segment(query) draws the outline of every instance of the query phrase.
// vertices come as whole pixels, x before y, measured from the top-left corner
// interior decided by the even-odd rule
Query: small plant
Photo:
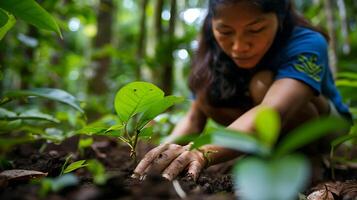
[[[120,89],[115,96],[114,106],[118,117],[119,122],[110,127],[105,129],[103,125],[97,124],[85,127],[78,132],[81,133],[93,135],[94,134],[112,136],[116,137],[128,145],[131,150],[130,156],[136,160],[136,148],[139,138],[149,138],[152,134],[152,127],[147,127],[147,124],[157,116],[175,104],[183,101],[183,97],[171,96],[164,96],[164,92],[156,86],[150,83],[144,82],[132,82]]]
[[[16,138],[16,140],[8,137],[0,137],[0,143],[7,143],[8,145],[12,143],[21,143],[21,141],[29,141],[29,139],[45,139],[54,143],[60,143],[65,139],[75,134],[72,126],[76,126],[85,120],[84,111],[80,106],[80,102],[72,95],[60,89],[44,88],[33,88],[35,89],[23,90],[13,90],[5,92],[0,101],[0,134],[5,134],[9,133],[12,135],[16,135],[12,133],[27,133],[25,137],[21,134],[21,137]],[[60,121],[59,118],[58,113],[52,114],[43,113],[40,109],[45,107],[35,103],[38,101],[31,101],[38,98],[42,98],[67,105],[75,109],[80,115],[74,114],[74,118],[72,123],[62,123],[65,120],[71,122],[69,118],[67,119],[62,115]],[[18,105],[18,103],[13,103],[13,101],[18,99],[23,100],[27,104]],[[71,115],[70,111],[67,115]]]
[[[336,164],[349,165],[356,165],[357,161],[352,155],[356,148],[357,138],[357,125],[354,125],[351,129],[350,133],[348,135],[344,135],[337,138],[331,142],[330,159],[330,163],[331,173],[332,179],[335,179],[335,168]],[[344,148],[348,148],[348,150],[343,152],[345,153],[343,154],[352,154],[350,155],[342,155],[336,156],[335,153],[336,149],[342,145],[344,145]]]
[[[51,178],[52,177],[48,177],[40,179],[36,179],[31,182],[34,184],[40,185],[40,188],[38,192],[40,197],[42,198],[46,197],[49,192],[58,192],[63,189],[67,187],[74,186],[79,184],[79,180],[78,180],[77,176],[74,175],[70,173],[69,174],[65,174],[60,176]]]
[[[65,162],[62,166],[62,168],[60,173],[61,177],[63,174],[66,174],[71,172],[80,168],[86,167],[89,164],[86,164],[86,160],[81,160],[74,162],[70,164],[68,164],[68,163],[73,156],[71,153],[70,155],[66,157]]]
[[[234,131],[221,127],[207,128],[205,134],[195,140],[192,148],[198,148],[205,144],[214,144],[251,154],[237,162],[233,170],[235,184],[237,188],[237,193],[240,199],[252,200],[256,199],[279,200],[283,200],[296,199],[299,193],[305,185],[310,175],[310,168],[308,160],[302,155],[292,152],[329,133],[349,129],[349,123],[339,118],[321,118],[317,120],[306,123],[289,133],[276,145],[280,129],[280,122],[279,115],[273,110],[269,108],[265,108],[261,110],[256,119],[256,135]]]

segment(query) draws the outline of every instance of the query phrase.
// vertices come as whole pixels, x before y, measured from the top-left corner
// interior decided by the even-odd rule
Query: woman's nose
[[[237,54],[238,53],[244,53],[250,50],[251,46],[250,43],[243,38],[242,37],[238,37],[234,40],[232,48],[233,53]]]

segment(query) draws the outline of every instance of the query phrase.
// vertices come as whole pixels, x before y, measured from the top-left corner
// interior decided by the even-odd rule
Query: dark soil
[[[74,172],[81,182],[78,185],[65,188],[56,193],[50,193],[43,199],[56,200],[92,200],[99,199],[103,200],[112,199],[182,199],[174,188],[173,183],[166,180],[159,175],[148,175],[145,180],[141,181],[130,177],[135,166],[134,162],[129,156],[129,149],[126,145],[119,143],[115,140],[104,138],[96,138],[94,143],[91,148],[87,148],[81,155],[75,153],[77,150],[78,137],[74,137],[59,145],[48,144],[42,153],[38,152],[44,142],[40,141],[29,144],[19,145],[14,148],[7,154],[6,158],[11,161],[11,166],[5,169],[19,169],[34,170],[48,173],[48,177],[56,177],[60,174],[62,165],[64,164],[66,156],[70,153],[74,154],[73,160],[90,159],[95,158],[103,164],[111,177],[104,185],[98,186],[92,183],[93,182],[91,174],[85,168],[79,169]],[[195,182],[183,175],[178,179],[178,183],[186,194],[186,199],[194,200],[199,199],[210,199],[214,200],[225,199],[235,199],[233,185],[229,172],[230,171],[229,164],[220,166],[212,167],[204,171],[198,180]],[[2,181],[0,177],[0,200],[15,199],[25,199],[30,200],[37,199],[41,199],[39,195],[40,185],[34,184],[29,180],[21,181],[9,181],[5,184],[1,184]],[[138,150],[138,158],[140,159],[152,146],[140,142]],[[354,187],[352,183],[347,185],[351,186]],[[353,187],[351,191],[356,191]],[[314,191],[310,189],[306,192]]]

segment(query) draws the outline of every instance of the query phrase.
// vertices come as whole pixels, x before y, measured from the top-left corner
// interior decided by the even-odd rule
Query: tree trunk
[[[21,67],[20,72],[21,81],[20,82],[20,89],[29,89],[29,83],[31,82],[31,78],[33,73],[30,68],[31,67],[31,63],[33,63],[34,51],[35,50],[34,47],[27,47],[24,52],[25,56],[25,59],[23,60],[26,60]],[[29,26],[29,29],[28,36],[32,38],[38,38],[38,36],[39,32],[38,32],[37,28],[33,27],[34,26]]]
[[[168,95],[172,94],[173,88],[173,68],[174,62],[173,58],[174,44],[173,44],[175,36],[176,19],[177,7],[177,1],[175,0],[171,0],[170,17],[168,33],[168,38],[169,42],[168,46],[168,50],[167,55],[168,53],[168,59],[165,59],[166,62],[164,63],[163,70],[163,81],[162,85],[163,87],[163,91]]]
[[[155,22],[155,33],[157,44],[159,40],[160,41],[162,34],[162,21],[161,16],[163,9],[164,1],[162,0],[156,0],[155,17],[154,24]]]
[[[98,13],[97,16],[97,35],[95,39],[95,43],[94,45],[96,49],[100,49],[106,45],[111,43],[112,32],[113,10],[114,5],[112,0],[100,0]],[[110,64],[110,56],[106,55],[102,57],[95,60],[97,64],[94,73],[94,77],[90,81],[89,85],[91,91],[95,94],[103,94],[108,91],[108,87],[105,78],[107,74]]]
[[[351,49],[349,41],[348,25],[347,18],[347,12],[345,2],[344,0],[338,0],[337,3],[339,10],[339,14],[340,16],[342,37],[344,38],[343,45],[343,53],[346,55],[350,53]]]
[[[325,11],[327,19],[327,26],[330,39],[330,52],[329,50],[330,65],[332,72],[335,78],[337,71],[337,64],[338,60],[336,50],[336,37],[334,21],[333,13],[332,0],[325,0]]]
[[[161,80],[163,76],[162,75],[162,71],[163,65],[161,57],[159,54],[160,54],[160,49],[162,45],[163,37],[163,30],[162,17],[161,17],[164,5],[164,1],[162,0],[156,0],[155,8],[154,23],[155,43],[154,41],[155,51],[155,56],[158,60],[159,61],[157,65],[153,69],[152,74],[157,75],[157,77],[160,77],[161,79],[153,79],[153,80],[156,85],[157,83],[159,87],[162,88],[162,80]]]
[[[137,58],[138,64],[137,62],[136,70],[135,75],[136,73],[136,79],[139,80],[141,79],[141,65],[146,53],[146,43],[145,45],[146,37],[146,9],[148,2],[148,0],[141,0],[141,9],[140,28],[138,43]]]

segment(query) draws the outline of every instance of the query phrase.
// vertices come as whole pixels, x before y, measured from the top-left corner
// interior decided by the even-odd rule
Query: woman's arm
[[[206,115],[203,113],[198,104],[198,100],[194,100],[191,105],[189,110],[185,116],[175,127],[170,136],[165,139],[165,142],[171,143],[175,142],[175,140],[185,135],[193,134],[197,133],[197,134],[202,132],[206,123],[207,119]]]
[[[220,162],[227,161],[234,158],[240,154],[239,152],[229,149],[214,145],[206,145],[200,148],[200,151],[196,150],[189,151],[191,145],[182,146],[174,144],[168,144],[166,143],[149,151],[138,165],[134,171],[133,177],[141,177],[150,172],[162,172],[163,176],[170,180],[174,179],[179,173],[185,170],[196,180],[202,170],[207,164],[208,160],[212,165]],[[302,82],[293,79],[285,78],[274,82],[264,97],[262,103],[254,107],[245,113],[226,128],[250,133],[254,133],[254,122],[258,109],[264,106],[270,107],[275,109],[281,114],[282,123],[285,123],[290,116],[294,116],[299,109],[303,109],[308,103],[313,96],[313,92],[311,88]],[[185,134],[187,130],[194,130],[180,125],[176,130],[176,135],[180,135]],[[194,124],[188,116],[183,123]],[[191,113],[187,116],[191,115],[196,116]],[[195,126],[187,126],[192,128]]]
[[[270,107],[276,110],[280,114],[283,126],[287,122],[289,118],[294,116],[298,110],[303,109],[308,103],[313,96],[313,90],[307,85],[297,80],[288,78],[284,78],[275,81],[268,90],[261,104],[254,107],[245,113],[226,128],[249,133],[254,133],[254,123],[258,110],[262,107]],[[240,154],[233,150],[228,149],[214,145],[206,145],[200,148],[206,152],[215,152],[208,154],[210,160],[210,164],[214,164],[230,160],[238,156]]]

